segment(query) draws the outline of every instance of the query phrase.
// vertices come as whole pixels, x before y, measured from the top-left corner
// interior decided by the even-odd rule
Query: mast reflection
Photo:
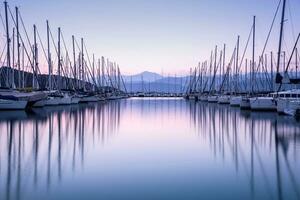
[[[8,112],[9,120],[0,119],[0,174],[1,178],[0,183],[0,189],[5,187],[5,191],[0,191],[0,199],[26,199],[23,195],[30,187],[50,189],[53,182],[59,182],[63,180],[64,174],[70,172],[74,173],[78,170],[84,169],[85,153],[88,148],[93,148],[97,144],[103,145],[117,133],[118,128],[121,116],[121,107],[125,108],[126,104],[121,106],[121,101],[116,101],[105,104],[91,104],[61,107],[52,107],[34,110],[30,113],[20,112]],[[2,116],[7,113],[1,112]]]
[[[191,119],[197,131],[198,136],[208,143],[211,150],[216,160],[220,158],[225,162],[232,163],[235,167],[236,174],[244,173],[249,179],[249,190],[253,199],[262,193],[257,192],[263,190],[266,195],[269,199],[300,199],[300,186],[297,180],[300,180],[300,176],[297,170],[299,170],[300,136],[300,125],[292,118],[277,115],[273,113],[248,112],[222,105],[213,105],[205,103],[200,103],[195,107],[194,103],[189,105]],[[291,186],[291,193],[283,193],[283,186],[286,189]],[[275,170],[269,167],[275,165]],[[266,157],[267,155],[268,159],[262,159]]]

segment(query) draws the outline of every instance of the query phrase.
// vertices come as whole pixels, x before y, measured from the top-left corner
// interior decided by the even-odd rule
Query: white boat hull
[[[204,95],[202,97],[201,95],[199,99],[201,100],[199,101],[208,101],[208,97]]]
[[[235,97],[231,97],[230,100],[230,106],[239,107],[240,106],[242,101],[242,97],[240,96],[233,96]]]
[[[0,99],[0,110],[22,110],[26,108],[28,102],[26,101],[12,100]]]
[[[275,111],[277,110],[276,101],[273,97],[256,97],[254,98],[250,98],[250,102],[251,110],[264,111]]]
[[[46,101],[48,100],[44,99],[42,100],[40,100],[36,102],[31,106],[33,107],[44,107],[46,105]]]
[[[95,96],[89,96],[85,97],[82,97],[80,100],[80,102],[84,103],[91,102],[95,102],[99,101],[99,98]]]
[[[58,97],[48,97],[47,101],[46,99],[45,102],[45,106],[55,106],[60,104],[61,100],[60,99],[62,98]]]
[[[211,103],[217,103],[218,101],[218,96],[208,96],[208,102]]]
[[[72,100],[72,98],[68,96],[64,96],[66,97],[62,97],[60,100],[59,106],[60,105],[70,105]]]
[[[78,97],[72,97],[71,100],[71,104],[78,104],[81,99]]]
[[[292,101],[300,101],[300,99],[298,98],[278,98],[277,101],[277,112],[280,114],[285,114],[284,110],[289,107]]]
[[[251,109],[250,100],[249,98],[245,97],[246,98],[242,98],[240,105],[240,108],[243,110]]]
[[[287,115],[294,116],[296,115],[296,111],[300,109],[300,101],[290,101],[288,105],[283,111],[283,113]]]
[[[224,95],[226,96],[219,96],[218,99],[218,103],[221,104],[229,104],[230,102],[230,96]]]

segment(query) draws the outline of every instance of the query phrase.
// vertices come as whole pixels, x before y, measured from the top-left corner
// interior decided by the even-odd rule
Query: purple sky
[[[91,56],[94,52],[96,57],[105,56],[118,63],[124,73],[137,73],[145,70],[168,74],[188,72],[189,67],[195,67],[199,61],[203,61],[209,58],[210,52],[215,45],[222,46],[225,42],[228,47],[228,57],[234,47],[237,35],[241,35],[241,49],[244,48],[252,23],[252,16],[257,15],[257,55],[261,50],[279,0],[158,0],[74,0],[9,0],[10,7],[19,6],[29,33],[32,34],[32,24],[36,23],[42,38],[45,38],[46,31],[45,20],[49,19],[52,31],[56,35],[57,26],[61,26],[65,38],[68,44],[71,44],[71,35],[74,34],[77,38],[84,37]],[[300,16],[298,11],[300,7],[300,0],[288,0],[286,19],[287,19],[284,49],[291,51],[293,42],[300,29]],[[277,51],[279,16],[278,16],[267,52]],[[71,45],[68,46],[71,52]],[[1,10],[3,11],[3,4]]]

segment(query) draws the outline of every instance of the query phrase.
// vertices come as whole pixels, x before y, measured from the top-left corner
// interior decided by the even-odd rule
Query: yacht
[[[241,96],[231,96],[230,101],[230,106],[239,107],[240,107],[243,97]]]
[[[246,110],[251,109],[250,100],[250,98],[248,97],[242,97],[240,105],[240,107],[242,110]]]
[[[78,104],[80,102],[81,98],[79,96],[75,95],[74,94],[71,98],[71,104]]]
[[[62,94],[57,91],[50,91],[48,95],[48,97],[45,101],[45,106],[49,106],[64,105],[70,105],[72,100],[72,97],[67,94],[68,93]]]
[[[99,98],[97,96],[93,95],[86,95],[82,97],[81,98],[79,102],[82,103],[95,102],[99,101]]]
[[[44,92],[40,91],[36,91],[28,92],[20,91],[9,89],[0,89],[0,93],[1,99],[16,100],[28,101],[27,102],[26,106],[32,106],[36,103],[41,100],[44,100],[47,96],[48,95]]]
[[[275,98],[272,96],[266,96],[262,97],[254,97],[250,98],[250,104],[251,110],[264,111],[276,111],[277,109],[276,102],[276,98]]]
[[[196,96],[194,95],[196,94],[189,94],[188,97],[189,100],[197,100]]]
[[[14,99],[16,100],[10,99],[4,99],[0,98],[0,110],[22,110],[26,108],[28,101],[24,100],[20,100]]]
[[[206,101],[207,103],[208,99],[208,96],[204,94],[205,95],[201,95],[201,96],[197,98],[201,101],[205,101],[204,102]]]
[[[300,100],[296,101],[296,100],[294,101],[290,101],[286,108],[283,110],[283,114],[292,116],[299,117],[300,111]]]
[[[137,95],[139,97],[145,97],[145,94],[142,92],[138,92]]]
[[[277,97],[277,112],[280,114],[285,114],[284,110],[287,109],[289,109],[291,102],[300,101],[300,89],[294,89],[292,90],[282,91],[277,93],[273,93],[272,96]]]
[[[221,104],[230,104],[230,96],[228,95],[222,95],[218,97],[218,103]]]
[[[218,101],[218,96],[216,95],[212,95],[208,96],[208,102],[211,103],[217,103]]]

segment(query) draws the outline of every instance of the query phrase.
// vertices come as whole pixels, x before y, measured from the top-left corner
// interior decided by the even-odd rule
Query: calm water
[[[29,113],[21,112],[0,112],[0,199],[102,199],[106,200],[115,199],[170,199],[174,200],[179,199],[187,200],[198,199],[300,199],[300,123],[289,117],[283,117],[273,113],[256,113],[244,112],[228,106],[212,105],[201,103],[196,104],[179,99],[131,99],[105,103],[37,109]]]

